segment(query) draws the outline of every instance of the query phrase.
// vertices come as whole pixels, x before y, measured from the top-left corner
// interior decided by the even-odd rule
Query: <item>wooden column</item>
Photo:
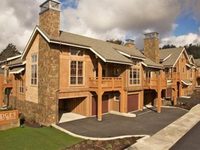
[[[125,71],[122,75],[122,86],[120,92],[121,96],[120,101],[120,111],[121,113],[125,113],[126,111],[126,106],[125,106],[127,103],[127,93],[124,88],[125,86],[126,73]]]
[[[140,107],[139,105],[139,110],[142,111],[144,106],[144,90],[140,92],[140,99],[139,103]]]
[[[175,87],[174,93],[175,91],[174,96],[174,101],[173,99],[174,103],[173,101],[174,105],[177,105],[177,88]]]
[[[162,92],[161,85],[161,70],[157,76],[158,81],[157,84],[158,82],[157,86],[158,84],[157,89],[157,112],[160,113],[161,113],[161,108],[162,104],[161,93]]]
[[[98,113],[97,115],[98,121],[102,121],[102,93],[103,95],[102,86],[102,65],[99,59],[98,62],[98,89],[97,93],[98,97],[98,104],[97,102],[98,107],[97,105],[98,109],[97,107]]]

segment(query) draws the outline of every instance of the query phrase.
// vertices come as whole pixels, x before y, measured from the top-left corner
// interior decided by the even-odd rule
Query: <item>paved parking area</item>
[[[136,118],[129,118],[121,116],[115,115],[107,114],[103,116],[103,121],[99,123],[95,117],[87,118],[69,122],[63,123],[57,125],[71,132],[82,136],[93,137],[98,137],[103,138],[119,136],[128,135],[152,135],[159,131],[179,118],[184,115],[187,111],[182,109],[176,108],[163,108],[161,113],[160,114],[153,111],[149,111],[144,113],[140,113]]]

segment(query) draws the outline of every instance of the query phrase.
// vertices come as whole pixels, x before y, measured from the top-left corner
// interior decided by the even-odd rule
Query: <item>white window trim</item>
[[[71,60],[69,61],[69,86],[71,86],[71,87],[82,87],[82,86],[85,86],[85,62],[83,60]],[[76,83],[76,84],[71,84],[71,63],[73,61],[79,62],[80,61],[80,62],[83,62],[83,84],[78,84]],[[77,78],[77,75],[76,78]],[[76,70],[76,71],[78,71]],[[77,69],[77,68],[76,68]]]
[[[32,55],[31,53],[31,65],[30,69],[31,67],[30,76],[30,85],[33,86],[38,86],[38,54],[37,53],[33,53]],[[36,84],[32,84],[32,66],[35,65],[37,66],[37,79],[36,77],[37,81]],[[35,55],[37,56],[37,61],[33,63],[32,60],[32,56]]]
[[[142,70],[140,66],[133,66],[129,69],[128,74],[128,82],[129,86],[141,86],[141,82],[141,78]],[[130,81],[130,69],[139,69],[139,81],[140,83],[138,84],[131,84]]]

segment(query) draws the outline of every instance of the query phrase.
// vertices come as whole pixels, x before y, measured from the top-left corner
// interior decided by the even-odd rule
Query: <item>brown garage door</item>
[[[108,95],[103,95],[102,100],[102,113],[107,113],[108,111],[109,97]],[[97,115],[97,96],[93,96],[92,99],[92,115]]]
[[[129,112],[133,111],[138,110],[138,104],[139,98],[139,94],[130,94],[132,95],[128,95],[128,101],[127,103],[128,107],[127,105],[128,112]]]

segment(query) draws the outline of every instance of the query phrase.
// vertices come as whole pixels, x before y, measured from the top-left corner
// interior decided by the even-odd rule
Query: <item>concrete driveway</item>
[[[179,118],[184,115],[188,111],[178,108],[163,108],[161,113],[160,114],[153,111],[151,111],[143,113],[139,113],[137,117],[135,118],[130,118],[116,115],[108,114],[104,115],[103,117],[103,121],[99,123],[95,117],[87,118],[69,122],[63,123],[58,124],[58,126],[73,133],[83,136],[100,138],[104,138],[120,136],[129,135],[152,135],[159,131]]]

